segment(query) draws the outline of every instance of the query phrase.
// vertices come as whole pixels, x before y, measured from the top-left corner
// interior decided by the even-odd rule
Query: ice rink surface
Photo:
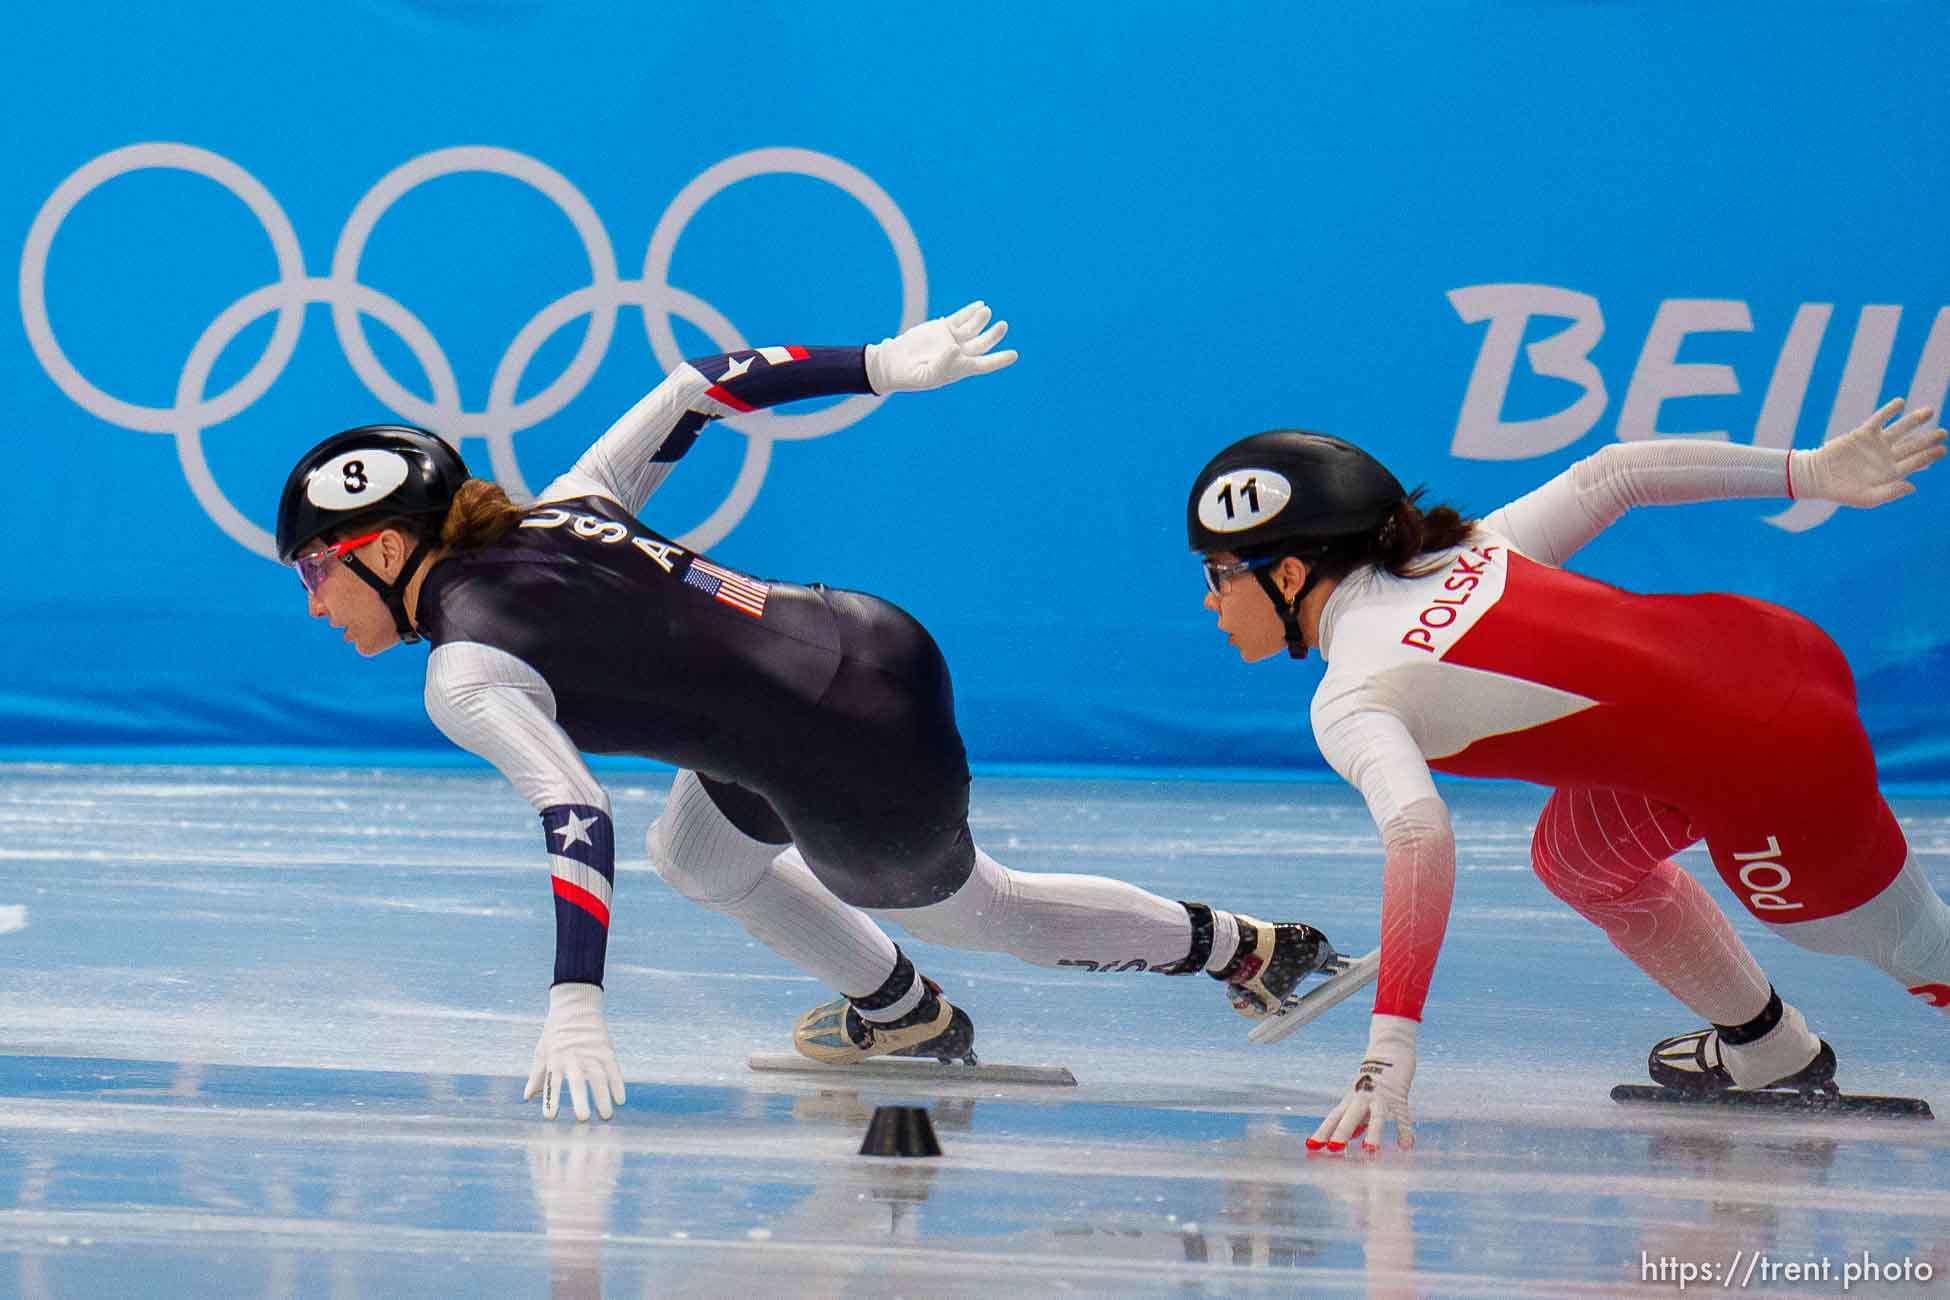
[[[656,772],[612,772],[619,864],[605,1008],[631,1091],[613,1123],[547,1123],[519,1097],[552,971],[552,903],[537,820],[493,774],[361,769],[8,766],[0,777],[0,1296],[731,1296],[735,1297],[1639,1295],[1686,1290],[1802,1294],[1855,1295],[1950,1296],[1950,1026],[1865,965],[1797,951],[1736,916],[1777,986],[1837,1048],[1849,1091],[1929,1096],[1946,1121],[1915,1123],[1650,1113],[1612,1105],[1609,1085],[1642,1079],[1648,1045],[1695,1022],[1534,881],[1526,861],[1537,790],[1448,785],[1460,846],[1457,901],[1421,1039],[1414,1152],[1307,1159],[1301,1142],[1345,1087],[1365,1045],[1365,994],[1276,1046],[1255,1047],[1211,980],[1051,970],[904,941],[919,966],[973,1013],[984,1060],[1070,1065],[1078,1088],[839,1086],[750,1073],[749,1053],[788,1051],[791,1023],[824,992],[726,921],[678,898],[644,864],[640,843],[669,782]],[[1345,952],[1374,945],[1381,857],[1364,809],[1339,785],[987,779],[973,793],[977,841],[1013,868],[1114,874],[1164,894],[1321,926]],[[855,1154],[875,1103],[928,1105],[945,1155],[901,1161]],[[1893,799],[1906,832],[1937,888],[1950,888],[1950,800]],[[1730,905],[1698,849],[1682,860]]]

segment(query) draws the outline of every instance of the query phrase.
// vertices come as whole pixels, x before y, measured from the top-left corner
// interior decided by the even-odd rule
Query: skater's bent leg
[[[1687,847],[1696,836],[1686,816],[1677,809],[1639,796],[1607,789],[1578,787],[1557,790],[1548,802],[1533,841],[1533,866],[1545,886],[1603,929],[1615,947],[1694,1012],[1713,1024],[1714,1051],[1732,1082],[1742,1087],[1763,1087],[1803,1070],[1822,1048],[1797,1009],[1778,997],[1724,914],[1693,877],[1666,856]],[[1669,1038],[1655,1053],[1678,1041]]]
[[[955,893],[927,906],[869,909],[874,917],[897,924],[917,938],[957,949],[1004,952],[1037,966],[1139,971],[1182,966],[1196,949],[1192,909],[1122,881],[1090,875],[1020,872],[1004,867],[978,848],[973,871]],[[1238,923],[1231,913],[1198,907],[1209,919],[1209,947],[1198,967],[1217,971],[1230,962],[1239,943]]]
[[[780,852],[783,843],[759,840],[732,822],[695,774],[684,770],[677,775],[663,813],[645,838],[651,865],[677,892],[709,909],[732,916],[755,938],[836,990],[851,997],[872,998],[904,964],[893,941],[861,911],[844,903],[814,877],[797,854]],[[917,984],[910,972],[894,996],[904,996]],[[769,834],[778,833],[750,822],[749,828]]]
[[[1551,892],[1600,927],[1618,950],[1691,1010],[1716,1025],[1743,1025],[1759,1015],[1769,1002],[1771,986],[1755,960],[1706,891],[1667,856],[1687,847],[1696,837],[1682,812],[1640,796],[1590,787],[1569,787],[1553,792],[1537,825],[1532,847],[1534,872]]]

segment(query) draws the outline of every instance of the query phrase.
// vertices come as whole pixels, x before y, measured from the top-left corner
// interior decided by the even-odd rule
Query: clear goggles
[[[299,557],[293,562],[301,582],[308,593],[316,593],[329,575],[333,562],[383,536],[382,530],[332,543],[320,550]]]
[[[1205,582],[1209,592],[1216,595],[1223,595],[1233,579],[1248,573],[1271,567],[1277,561],[1271,557],[1229,562],[1219,562],[1208,558],[1201,561]]]

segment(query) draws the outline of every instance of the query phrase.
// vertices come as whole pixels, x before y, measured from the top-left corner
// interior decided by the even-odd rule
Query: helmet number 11
[[[1263,467],[1243,467],[1222,474],[1208,483],[1198,497],[1196,516],[1199,523],[1211,532],[1227,534],[1244,532],[1278,516],[1291,498],[1292,488],[1284,476]]]
[[[1251,514],[1255,516],[1260,513],[1260,503],[1257,477],[1249,477],[1239,488],[1240,497],[1246,503]],[[1236,517],[1234,504],[1233,485],[1228,482],[1218,495],[1218,500],[1224,507],[1228,521]]]

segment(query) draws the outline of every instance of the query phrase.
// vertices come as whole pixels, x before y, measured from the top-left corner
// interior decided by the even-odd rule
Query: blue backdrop
[[[11,513],[0,658],[0,750],[10,757],[298,746],[396,755],[445,751],[419,707],[419,650],[362,661],[306,611],[295,579],[264,556],[277,490],[295,453],[337,427],[402,416],[458,434],[474,471],[539,487],[681,355],[746,344],[865,342],[981,295],[1012,321],[1016,368],[951,390],[712,431],[646,512],[650,523],[759,574],[875,590],[919,614],[949,653],[972,754],[984,762],[1301,768],[1318,763],[1305,718],[1319,663],[1241,666],[1211,625],[1181,533],[1188,476],[1226,440],[1292,423],[1353,436],[1436,495],[1483,513],[1618,437],[1695,436],[1810,447],[1894,394],[1939,404],[1950,376],[1950,271],[1942,254],[1947,106],[1928,61],[1950,32],[1943,5],[1304,5],[656,6],[384,0],[280,9],[215,0],[198,6],[36,6],[14,17],[0,90],[8,122],[0,222],[19,260],[19,304],[1,338]],[[1587,550],[1578,567],[1629,588],[1739,590],[1795,606],[1833,630],[1857,667],[1865,712],[1891,778],[1950,779],[1947,469],[1911,500],[1874,513],[1750,502],[1637,513]]]

